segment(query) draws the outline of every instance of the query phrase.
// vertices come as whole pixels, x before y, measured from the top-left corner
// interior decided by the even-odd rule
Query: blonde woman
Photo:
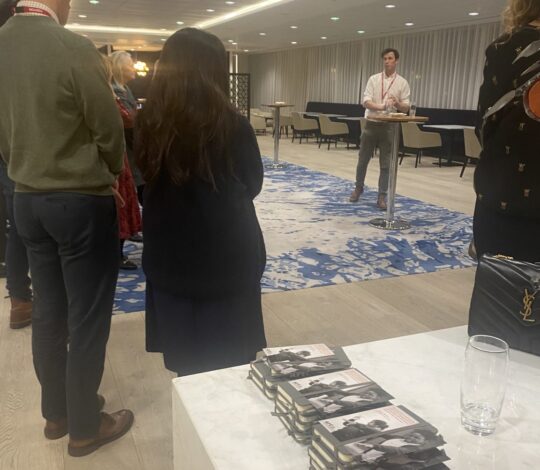
[[[124,129],[128,159],[131,171],[136,185],[139,201],[142,205],[142,192],[144,188],[144,181],[142,176],[134,161],[134,144],[135,140],[134,129],[134,122],[137,111],[137,101],[127,84],[136,77],[135,67],[131,56],[128,52],[122,51],[115,51],[110,55],[113,77],[113,90],[121,105],[130,115],[132,119],[124,120]],[[131,125],[126,124],[131,121]]]
[[[539,148],[540,122],[527,113],[522,99],[514,100],[491,116],[484,123],[482,119],[485,114],[501,97],[532,79],[539,71],[532,66],[540,59],[540,51],[526,57],[520,55],[528,45],[540,40],[540,0],[509,0],[505,14],[506,32],[487,48],[484,82],[480,90],[478,110],[481,121],[478,130],[482,138],[483,148],[480,160],[475,173],[475,189],[477,197],[474,219],[474,238],[478,257],[485,253],[507,255],[519,260],[535,262],[540,261],[540,167]]]

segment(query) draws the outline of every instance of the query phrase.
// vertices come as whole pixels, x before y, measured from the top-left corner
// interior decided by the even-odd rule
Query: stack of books
[[[403,406],[389,405],[320,421],[314,426],[312,443],[308,450],[310,458],[310,468],[314,470],[381,470],[404,469],[411,470],[448,468],[442,463],[450,459],[441,447],[446,443],[435,428]]]
[[[289,380],[321,374],[326,372],[347,369],[352,365],[342,348],[330,348],[323,344],[305,345],[263,349],[261,358],[251,363],[249,377],[265,395],[269,399],[275,399],[278,384]]]
[[[275,413],[297,441],[310,443],[314,425],[318,420],[346,414],[356,411],[364,410],[386,405],[393,397],[370,379],[354,368],[285,382],[277,384],[275,399]]]

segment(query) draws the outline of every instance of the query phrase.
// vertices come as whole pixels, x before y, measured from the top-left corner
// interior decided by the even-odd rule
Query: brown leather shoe
[[[381,194],[378,196],[377,203],[377,207],[381,210],[387,210],[386,196]]]
[[[32,305],[32,301],[28,301],[22,300],[11,296],[10,324],[10,328],[15,329],[19,329],[27,326],[31,324]]]
[[[47,439],[53,440],[60,439],[68,433],[68,427],[67,420],[68,419],[64,418],[58,421],[51,421],[47,420],[44,429],[44,434]],[[100,412],[104,408],[105,402],[105,398],[101,395],[98,394],[98,400]]]
[[[130,410],[124,409],[111,414],[101,412],[101,424],[97,436],[89,439],[70,439],[68,446],[68,452],[70,456],[77,457],[81,457],[90,454],[104,445],[118,439],[127,433],[133,425],[134,419],[133,413]]]
[[[361,187],[356,186],[349,198],[350,203],[351,202],[357,202],[362,194],[363,194],[364,190],[363,186]]]

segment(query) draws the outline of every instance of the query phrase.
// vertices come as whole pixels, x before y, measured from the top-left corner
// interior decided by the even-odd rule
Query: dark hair
[[[138,117],[137,162],[147,183],[153,183],[164,171],[175,184],[180,185],[194,178],[199,178],[209,183],[216,189],[215,174],[218,166],[232,173],[232,161],[227,147],[233,131],[238,124],[238,114],[228,99],[229,81],[227,66],[227,57],[224,46],[216,36],[194,28],[185,28],[175,33],[166,41],[159,60],[159,67],[150,87],[147,102]]]
[[[378,419],[376,419],[369,422],[368,425],[371,423],[372,426],[375,426],[381,429],[385,429],[389,426],[388,425],[385,421]]]
[[[383,58],[386,54],[390,53],[394,53],[395,59],[398,60],[400,56],[398,50],[397,50],[393,48],[387,48],[383,50],[381,54],[381,58]]]
[[[17,0],[0,0],[0,26],[2,26],[12,15],[12,11],[13,7],[15,7]]]

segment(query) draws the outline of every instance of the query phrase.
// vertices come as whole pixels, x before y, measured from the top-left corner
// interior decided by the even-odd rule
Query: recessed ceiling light
[[[366,32],[363,30],[358,30],[357,33],[359,34],[363,34]]]
[[[182,21],[177,21],[176,24],[178,25],[182,25],[185,23]]]
[[[469,12],[468,15],[471,16],[477,16],[480,14],[477,12]]]
[[[329,18],[333,21],[339,21],[340,19],[339,17],[336,16]]]
[[[83,19],[88,17],[86,16],[88,15],[81,14],[79,14],[78,17]]]
[[[235,1],[226,1],[225,3],[228,5],[234,5],[235,3]]]
[[[298,43],[296,41],[292,41],[291,43],[292,45],[296,45]]]
[[[249,52],[249,50],[247,49],[242,50],[245,52]]]
[[[201,29],[206,29],[212,26],[232,21],[236,18],[240,18],[271,7],[278,4],[292,0],[258,0],[257,2],[252,4],[241,7],[233,11],[229,11],[225,13],[204,21],[195,24],[194,27]]]
[[[410,22],[408,22],[404,24],[406,25],[404,26],[414,26],[414,23]]]
[[[326,36],[322,36],[321,39],[325,40],[328,38]]]
[[[262,32],[258,34],[261,36],[266,36],[266,33]]]
[[[165,42],[166,40],[166,38],[161,38],[161,41]]]
[[[99,4],[101,2],[98,0],[89,0],[89,3],[95,5]]]
[[[205,10],[210,13],[215,12],[215,10],[213,9],[209,9],[211,8]]]
[[[389,4],[385,5],[385,8],[392,9],[392,8],[396,8],[396,5],[392,4]]]
[[[237,42],[233,42],[230,44],[234,45],[237,45]]]
[[[228,40],[229,43],[233,43],[235,41],[231,39]]]
[[[298,26],[293,25],[289,27],[292,29],[298,29]]]

